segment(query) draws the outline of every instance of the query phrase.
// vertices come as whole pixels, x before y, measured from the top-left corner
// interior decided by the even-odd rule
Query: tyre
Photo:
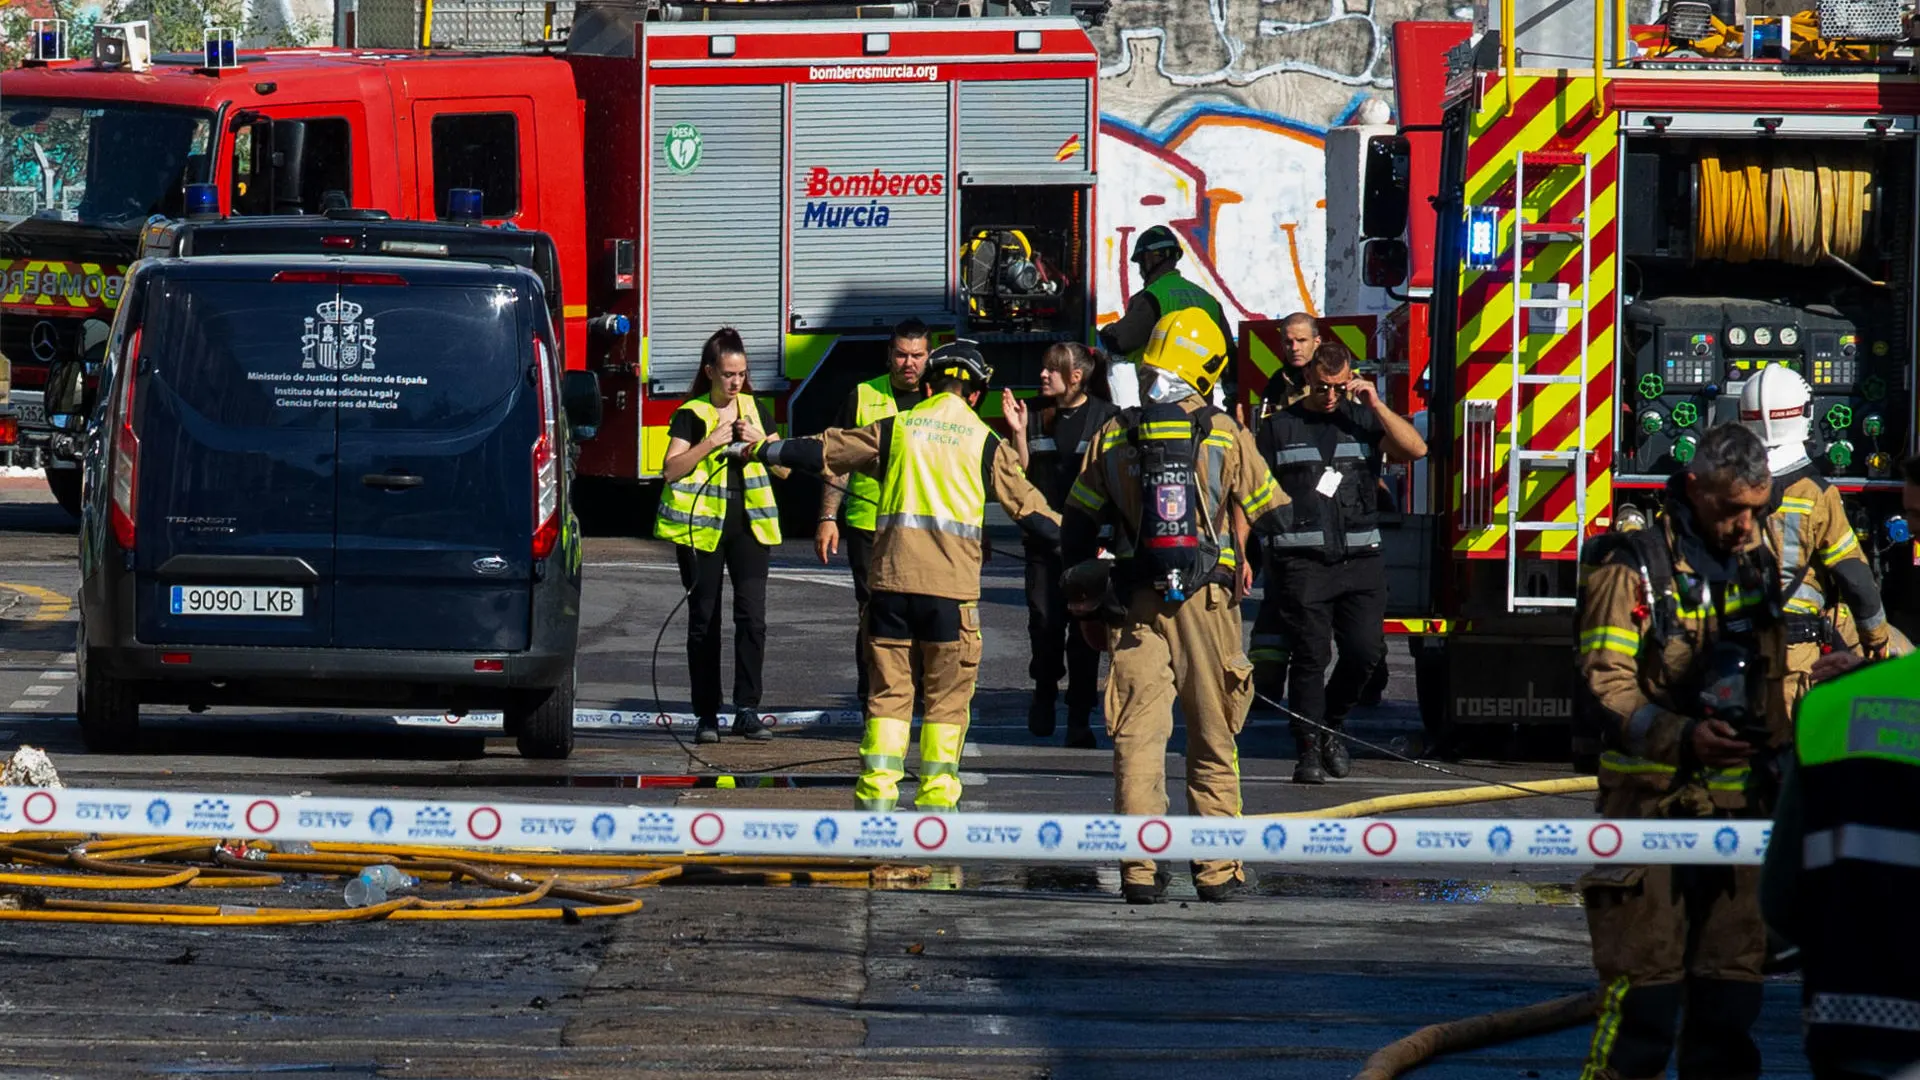
[[[106,676],[97,667],[83,663],[78,689],[77,719],[83,743],[91,752],[111,754],[128,753],[137,748],[139,724],[137,696],[130,685]]]
[[[506,711],[503,719],[506,730],[514,734],[518,751],[523,758],[539,760],[557,760],[569,757],[574,747],[574,716],[575,684],[574,673],[570,668],[561,685],[536,697],[532,697]]]
[[[49,467],[44,472],[49,489],[62,509],[75,518],[81,516],[82,506],[82,470],[78,468],[64,469],[56,469]]]

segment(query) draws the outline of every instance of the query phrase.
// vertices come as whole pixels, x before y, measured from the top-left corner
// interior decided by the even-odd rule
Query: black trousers
[[[868,579],[875,533],[849,526],[841,530],[842,541],[852,573],[859,617],[856,638],[857,695],[864,715],[870,691],[869,642],[867,611],[871,595]]]
[[[693,710],[698,717],[717,717],[721,706],[721,605],[723,569],[733,582],[734,672],[732,705],[757,709],[761,702],[766,633],[766,593],[771,551],[753,536],[745,516],[742,498],[736,493],[729,497],[720,542],[713,552],[700,552],[684,544],[675,547],[683,588],[689,589],[687,650]]]
[[[1029,674],[1037,688],[1056,688],[1064,675],[1067,680],[1066,703],[1070,712],[1091,711],[1098,696],[1099,654],[1084,639],[1076,624],[1069,620],[1059,581],[1064,569],[1059,555],[1029,545],[1025,552],[1025,579],[1031,654]]]
[[[1285,636],[1289,648],[1287,700],[1289,709],[1310,719],[1337,726],[1351,712],[1372,672],[1384,657],[1383,619],[1387,597],[1383,561],[1379,556],[1362,556],[1328,564],[1311,557],[1288,556],[1274,558],[1270,552],[1266,565],[1266,584],[1257,626],[1273,628]],[[1340,656],[1330,678],[1325,675],[1336,645]]]

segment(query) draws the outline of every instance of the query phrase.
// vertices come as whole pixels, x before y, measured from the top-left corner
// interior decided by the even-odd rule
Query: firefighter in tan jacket
[[[1799,374],[1784,365],[1773,364],[1748,379],[1740,396],[1740,421],[1766,444],[1776,503],[1766,525],[1766,542],[1778,565],[1786,620],[1787,656],[1786,703],[1789,713],[1807,689],[1813,665],[1827,649],[1839,647],[1839,605],[1844,604],[1855,626],[1862,652],[1869,658],[1883,658],[1889,648],[1891,631],[1871,568],[1847,518],[1839,492],[1825,482],[1805,453],[1812,408],[1811,390]]]
[[[1227,341],[1206,313],[1187,308],[1162,317],[1141,356],[1142,405],[1106,422],[1088,448],[1079,479],[1070,493],[1062,529],[1062,557],[1071,577],[1096,561],[1097,528],[1108,521],[1115,525],[1114,593],[1102,631],[1113,658],[1103,705],[1115,753],[1115,811],[1127,815],[1163,815],[1167,810],[1165,763],[1176,698],[1186,721],[1188,813],[1209,816],[1238,816],[1242,810],[1236,742],[1252,699],[1252,666],[1243,652],[1234,583],[1242,556],[1235,548],[1230,509],[1237,506],[1256,531],[1272,536],[1284,530],[1289,503],[1267,468],[1250,433],[1226,414],[1205,403],[1227,361]],[[1192,865],[1197,894],[1207,902],[1228,899],[1246,882],[1239,861],[1208,860]],[[1166,878],[1150,860],[1123,864],[1122,891],[1129,903],[1156,903],[1164,898]]]
[[[961,793],[959,767],[981,653],[979,603],[986,502],[992,496],[1024,531],[1057,545],[1060,517],[1026,478],[1017,457],[973,411],[993,372],[972,342],[958,341],[935,350],[928,360],[926,400],[908,410],[855,429],[830,429],[818,437],[762,441],[739,451],[752,460],[843,476],[859,472],[880,481],[866,618],[871,647],[871,684],[855,799],[858,810],[893,811],[910,741],[914,696],[913,662],[916,652],[923,669],[925,711],[921,737],[917,808],[938,813],[956,809]]]
[[[1771,490],[1764,447],[1754,433],[1732,423],[1710,430],[1686,470],[1669,481],[1664,517],[1636,532],[1612,534],[1589,544],[1589,560],[1598,562],[1584,581],[1578,614],[1578,663],[1590,708],[1602,733],[1599,809],[1604,818],[1751,818],[1769,816],[1775,787],[1773,753],[1792,740],[1780,684],[1784,652],[1774,565],[1760,534]],[[1760,1012],[1765,934],[1757,906],[1757,867],[1606,866],[1582,878],[1595,961],[1604,995],[1585,1080],[1637,1080],[1664,1076],[1675,1045],[1692,1076],[1757,1078],[1760,1060],[1749,1030]]]

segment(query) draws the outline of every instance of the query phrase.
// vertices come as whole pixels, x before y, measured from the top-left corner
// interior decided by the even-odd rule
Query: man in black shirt
[[[1390,410],[1373,384],[1355,377],[1350,352],[1337,341],[1320,344],[1306,368],[1305,392],[1299,401],[1264,417],[1256,432],[1258,446],[1292,505],[1288,530],[1268,541],[1265,588],[1254,634],[1276,635],[1285,642],[1286,664],[1256,665],[1256,682],[1269,697],[1278,697],[1280,677],[1285,674],[1291,711],[1339,731],[1383,653],[1382,622],[1387,598],[1377,514],[1377,494],[1382,457],[1403,463],[1424,457],[1427,446],[1412,424]],[[1343,742],[1297,721],[1293,729],[1300,752],[1293,779],[1297,783],[1324,783],[1328,775],[1345,777],[1351,762]],[[1340,660],[1330,680],[1323,682],[1336,642]]]
[[[1014,447],[1028,478],[1056,511],[1063,511],[1091,439],[1118,410],[1110,401],[1089,395],[1100,366],[1097,353],[1076,342],[1052,345],[1042,357],[1041,397],[1029,405],[1003,389],[1002,404]],[[1029,537],[1025,549],[1031,656],[1029,672],[1034,684],[1029,713],[1029,731],[1037,737],[1050,737],[1055,729],[1055,702],[1061,677],[1067,676],[1068,747],[1092,749],[1098,746],[1089,721],[1098,691],[1099,655],[1068,617],[1059,581],[1065,568],[1056,549]]]

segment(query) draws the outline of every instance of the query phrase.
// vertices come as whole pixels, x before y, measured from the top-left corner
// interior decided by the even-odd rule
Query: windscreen
[[[11,225],[26,220],[48,220],[119,229],[138,229],[151,215],[183,216],[185,184],[208,181],[211,171],[212,114],[204,110],[142,105],[124,102],[65,101],[14,96],[0,103],[0,221]]]

